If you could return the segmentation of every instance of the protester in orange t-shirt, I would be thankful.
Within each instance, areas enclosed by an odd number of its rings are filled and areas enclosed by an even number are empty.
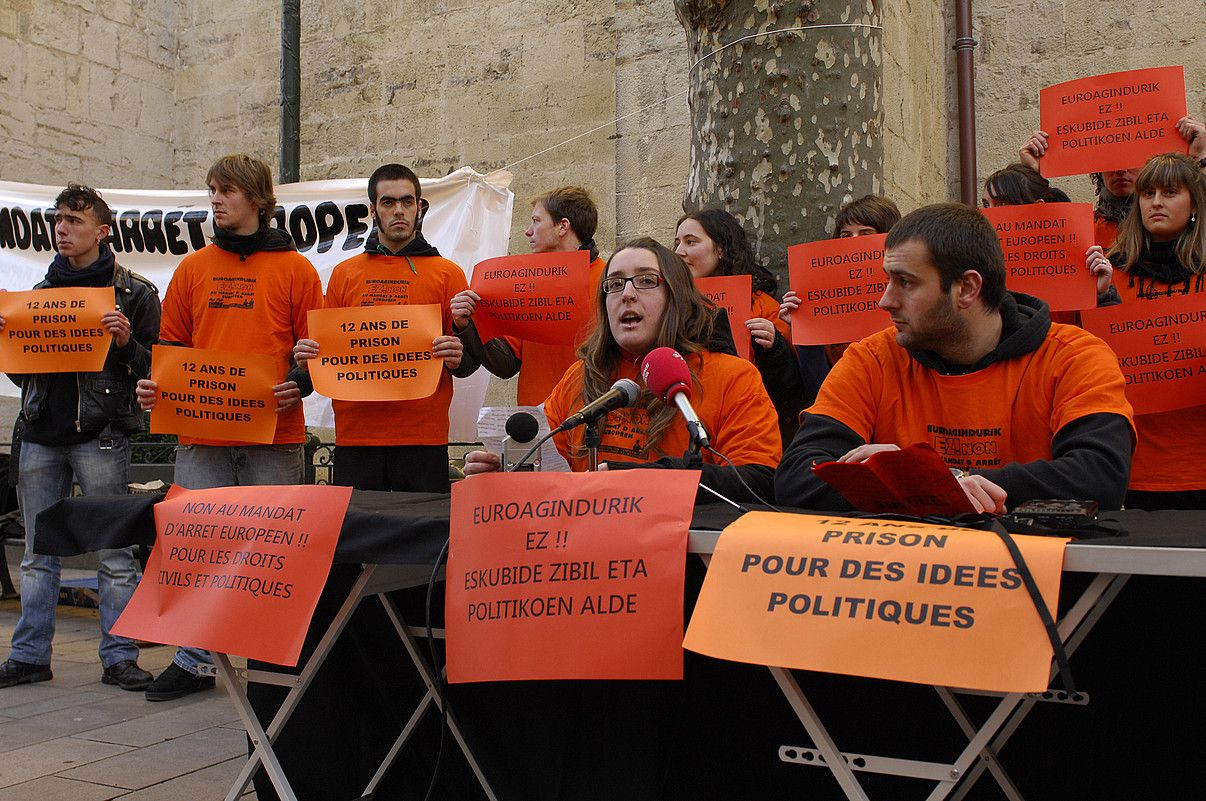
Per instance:
[[[882,234],[887,233],[901,218],[898,208],[891,199],[877,195],[866,195],[847,204],[840,209],[836,217],[831,238],[836,239]],[[815,401],[818,392],[832,365],[838,361],[850,343],[835,343],[827,345],[796,346],[796,352],[804,387],[802,406],[806,407]],[[799,295],[793,290],[789,290],[785,295],[779,309],[779,317],[786,322],[800,303]]]
[[[711,438],[713,448],[733,462],[730,466],[710,450],[703,453],[703,484],[731,498],[769,499],[773,471],[781,452],[774,409],[755,368],[744,359],[710,350],[715,322],[715,307],[696,290],[687,267],[679,257],[652,239],[643,238],[620,247],[608,263],[606,276],[596,293],[599,317],[608,323],[597,327],[583,348],[584,358],[567,372],[546,401],[546,414],[553,429],[580,407],[606,393],[617,379],[636,377],[638,363],[655,347],[670,347],[684,355],[694,375],[692,403]],[[689,439],[679,412],[643,390],[635,407],[612,412],[602,420],[600,456],[612,470],[625,466],[683,467]],[[577,471],[587,468],[581,427],[555,436],[557,447]],[[466,457],[467,474],[499,469],[499,458],[494,453],[474,452]],[[700,500],[713,500],[703,490]]]
[[[902,219],[889,234],[884,255],[888,286],[880,303],[896,326],[852,345],[830,374],[775,475],[778,501],[811,509],[846,510],[851,506],[811,471],[813,464],[828,461],[862,462],[877,451],[926,442],[942,454],[977,511],[998,512],[1025,500],[1055,498],[1098,501],[1104,508],[1118,508],[1124,493],[1134,441],[1130,407],[1123,394],[1123,378],[1115,357],[1100,340],[1077,328],[1050,323],[1046,305],[1037,299],[1004,291],[1005,266],[997,235],[982,214],[960,205],[944,204],[921,208]]]
[[[270,170],[265,163],[246,155],[230,155],[217,160],[206,177],[214,218],[214,243],[184,258],[173,275],[165,295],[159,342],[196,348],[268,354],[278,361],[281,383],[274,386],[278,416],[274,442],[270,445],[182,438],[176,452],[174,482],[188,490],[241,485],[300,484],[302,479],[302,456],[305,431],[299,379],[308,385],[292,360],[293,342],[306,335],[308,310],[323,306],[320,276],[283,231],[267,226],[276,205]],[[194,648],[179,648],[172,663],[146,690],[148,701],[170,700],[214,685],[214,677],[200,675],[202,665],[210,663],[208,652]],[[143,409],[152,409],[159,391],[156,382],[141,379],[136,390]]]
[[[576,361],[578,342],[557,345],[525,341],[512,337],[499,337],[482,344],[471,319],[480,296],[467,288],[452,300],[455,330],[459,334],[464,330],[463,338],[468,354],[493,374],[502,378],[510,378],[518,372],[517,404],[530,406],[540,405],[568,367]],[[598,284],[604,268],[593,239],[597,224],[597,208],[588,191],[578,186],[566,186],[533,199],[530,225],[525,231],[532,253],[589,251],[592,260],[588,279],[592,292]]]
[[[791,341],[790,325],[778,317],[777,279],[766,267],[756,262],[744,229],[734,216],[723,210],[709,209],[684,215],[678,222],[674,242],[675,253],[685,261],[694,279],[730,275],[750,275],[752,279],[751,318],[745,322],[752,341],[751,355],[778,415],[780,434],[784,444],[790,442],[798,426],[798,417],[803,405],[803,388]]]
[[[1181,154],[1166,154],[1153,157],[1139,172],[1135,186],[1137,201],[1119,228],[1118,237],[1107,256],[1115,265],[1114,282],[1125,304],[1206,291],[1206,178],[1196,162]],[[1137,417],[1135,421],[1139,436],[1126,501],[1127,508],[1154,509],[1169,508],[1206,509],[1206,462],[1201,457],[1206,445],[1206,405]],[[1101,247],[1093,247],[1088,254],[1089,264],[1106,259]]]
[[[337,448],[334,483],[366,490],[448,492],[450,488],[447,447],[453,374],[463,378],[476,370],[476,363],[463,357],[464,346],[457,337],[445,334],[432,341],[433,357],[444,360],[444,369],[434,394],[426,398],[403,401],[333,401]],[[421,223],[426,206],[417,175],[401,164],[386,164],[374,171],[368,182],[368,194],[375,227],[366,243],[365,252],[335,266],[327,287],[326,304],[329,308],[384,305],[437,304],[444,310],[444,331],[452,330],[451,298],[468,287],[462,268],[441,256],[422,236]],[[321,343],[304,338],[295,343],[294,357],[304,370],[319,355]]]

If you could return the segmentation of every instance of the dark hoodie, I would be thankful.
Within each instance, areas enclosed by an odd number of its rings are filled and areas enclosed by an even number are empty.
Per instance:
[[[1117,271],[1127,276],[1128,286],[1135,287],[1137,296],[1148,299],[1202,292],[1206,286],[1206,273],[1194,273],[1179,262],[1176,250],[1179,239],[1160,243],[1147,240],[1143,252],[1137,262],[1128,269],[1124,267],[1125,256],[1117,252],[1111,255],[1111,261]]]
[[[973,470],[1006,490],[1010,507],[1027,500],[1052,499],[1097,500],[1106,510],[1120,507],[1129,477],[1130,459],[1133,447],[1131,426],[1125,417],[1119,414],[1099,413],[1078,418],[1055,433],[1051,443],[1052,460],[1010,464],[998,469]],[[798,433],[786,452],[774,479],[778,503],[821,511],[848,511],[854,509],[837,491],[819,479],[810,468],[815,463],[832,461],[866,442],[850,428],[831,417],[805,413]],[[1052,325],[1047,305],[1039,299],[1013,292],[1007,293],[1001,309],[1002,333],[998,346],[973,365],[954,365],[930,351],[909,350],[910,356],[925,367],[945,375],[965,375],[1032,352],[1043,343]]]

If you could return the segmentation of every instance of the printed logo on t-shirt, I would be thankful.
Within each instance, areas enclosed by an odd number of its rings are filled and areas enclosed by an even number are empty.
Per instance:
[[[963,469],[999,467],[1002,463],[1000,455],[1003,432],[1001,428],[951,428],[928,424],[927,429],[931,446],[940,454],[949,466]]]
[[[255,297],[256,281],[254,277],[241,276],[229,277],[215,276],[212,280],[208,303],[209,308],[250,310],[255,308]]]
[[[409,303],[409,292],[411,282],[409,278],[371,278],[365,280],[362,287],[358,306],[367,306],[405,304]]]
[[[648,425],[648,412],[644,409],[628,409],[618,413],[612,413],[605,417],[601,438],[600,453],[614,454],[636,460],[644,460],[646,456],[646,444]]]

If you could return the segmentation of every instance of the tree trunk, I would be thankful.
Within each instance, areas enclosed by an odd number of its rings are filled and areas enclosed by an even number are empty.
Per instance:
[[[687,210],[721,207],[735,215],[745,226],[757,258],[779,276],[781,289],[787,289],[787,246],[828,237],[838,208],[853,199],[882,190],[881,31],[857,26],[768,34],[733,45],[713,55],[709,54],[743,37],[768,30],[838,23],[880,24],[879,0],[675,0],[676,15],[685,29],[692,58],[689,99],[693,125],[690,174],[684,204]]]

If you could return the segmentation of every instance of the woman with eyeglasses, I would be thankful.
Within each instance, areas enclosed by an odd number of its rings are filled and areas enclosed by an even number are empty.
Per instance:
[[[625,377],[641,383],[638,366],[646,354],[658,347],[671,347],[685,358],[693,378],[691,401],[710,436],[713,450],[703,452],[703,483],[730,498],[748,500],[771,499],[774,470],[782,456],[777,417],[757,369],[747,361],[715,351],[715,306],[696,289],[690,271],[681,258],[651,238],[640,238],[620,247],[608,262],[596,295],[598,318],[608,323],[597,327],[579,351],[580,360],[569,369],[547,398],[544,409],[551,427],[610,390],[614,382]],[[685,424],[675,406],[666,404],[643,388],[635,407],[614,411],[602,420],[600,458],[611,469],[640,466],[683,467],[689,439]],[[557,447],[576,471],[587,469],[582,427],[555,436]],[[498,455],[477,451],[466,455],[466,474],[499,470]]]

